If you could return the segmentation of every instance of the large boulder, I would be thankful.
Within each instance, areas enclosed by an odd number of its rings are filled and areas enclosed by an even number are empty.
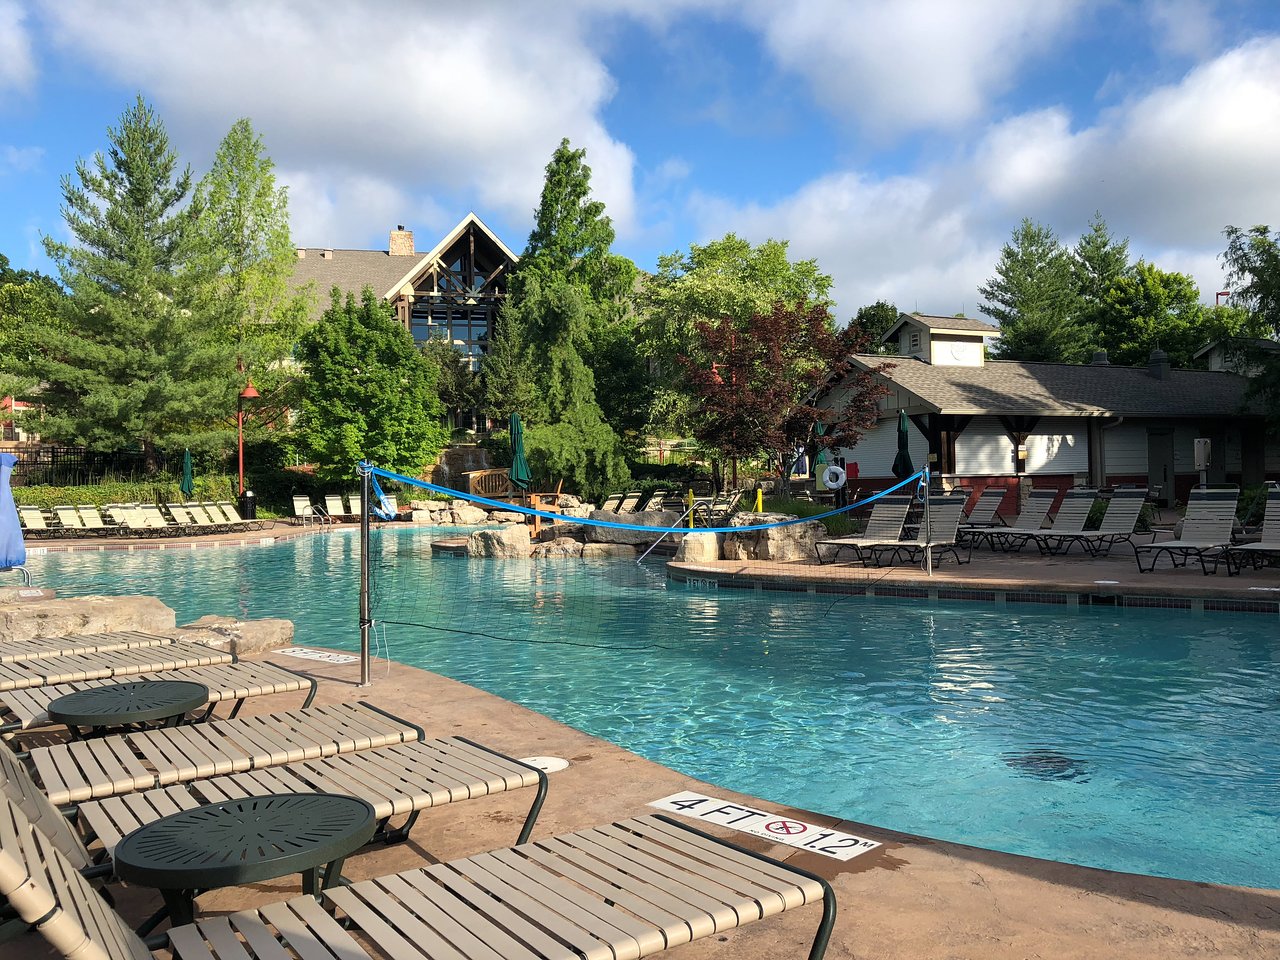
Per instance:
[[[701,532],[693,532],[684,535],[676,552],[674,559],[678,561],[697,562],[717,561],[722,558],[724,535],[720,534]]]
[[[814,521],[755,531],[731,532],[724,535],[723,558],[727,560],[815,560],[817,556],[816,542],[828,536],[822,522]],[[751,514],[736,515],[729,523],[733,527],[756,526],[788,520],[795,518],[785,514]]]
[[[450,509],[451,522],[456,525],[474,525],[484,523],[488,520],[488,512],[465,501],[455,500]]]
[[[512,524],[487,527],[472,533],[468,539],[467,554],[472,557],[492,557],[512,559],[527,559],[531,553],[531,545],[528,527],[523,525]]]
[[[149,633],[164,633],[173,629],[176,623],[175,612],[156,598],[147,596],[84,596],[71,598],[0,604],[0,640],[56,637],[71,633],[89,633],[133,630]]]
[[[184,640],[196,641],[218,649],[225,649],[237,656],[260,653],[273,649],[292,645],[294,640],[294,625],[290,620],[274,618],[247,621],[225,616],[206,615],[191,623],[166,633],[171,636]]]
[[[626,544],[634,545],[639,544],[648,545],[659,539],[665,530],[677,525],[680,520],[680,514],[673,511],[646,511],[624,514],[595,510],[590,515],[590,519],[619,523],[650,529],[621,529],[591,525],[586,525],[586,537],[588,542]]]
[[[537,544],[532,551],[532,556],[536,558],[552,558],[556,559],[571,558],[580,558],[583,553],[583,543],[570,537],[558,537],[553,540]]]
[[[488,522],[495,523],[504,523],[508,524],[525,522],[526,515],[516,511],[502,510],[494,510],[488,514]]]
[[[625,544],[599,543],[587,543],[582,546],[582,559],[629,558],[633,559],[636,555],[636,548]]]

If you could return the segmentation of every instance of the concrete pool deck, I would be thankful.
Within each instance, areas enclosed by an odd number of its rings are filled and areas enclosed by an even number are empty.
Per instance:
[[[1009,855],[902,834],[774,804],[693,779],[470,686],[404,665],[375,660],[371,687],[358,688],[358,664],[334,665],[277,654],[264,658],[321,678],[318,704],[364,698],[424,726],[430,736],[462,734],[517,757],[556,756],[570,761],[568,769],[550,774],[550,791],[533,839],[645,813],[649,802],[687,789],[838,828],[885,844],[847,863],[714,827],[710,831],[816,872],[833,882],[840,914],[828,956],[833,958],[1086,958],[1280,957],[1280,891],[1234,888],[1113,873]],[[531,799],[526,790],[425,811],[407,844],[371,849],[347,861],[345,876],[360,879],[512,844]],[[814,906],[672,951],[673,957],[755,960],[805,956],[822,911]],[[297,894],[299,881],[295,878],[212,892],[197,901],[205,913],[230,912]],[[130,921],[139,922],[160,904],[156,893],[135,887],[116,890],[117,904]],[[298,697],[283,695],[249,700],[246,713],[296,708]],[[0,946],[0,958],[43,956],[34,937]]]

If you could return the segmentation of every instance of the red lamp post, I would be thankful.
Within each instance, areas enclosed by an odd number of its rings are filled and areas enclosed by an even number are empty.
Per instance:
[[[238,486],[241,497],[245,493],[244,471],[244,457],[243,428],[245,415],[244,410],[244,401],[258,399],[260,395],[253,385],[250,378],[245,388],[238,394],[237,417],[239,479]]]

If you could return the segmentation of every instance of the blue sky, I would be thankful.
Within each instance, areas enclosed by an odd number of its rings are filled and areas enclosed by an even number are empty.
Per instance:
[[[524,246],[547,160],[562,136],[587,149],[595,192],[615,219],[618,250],[651,269],[659,255],[735,232],[753,241],[780,238],[834,277],[839,319],[882,297],[907,310],[978,315],[978,286],[991,276],[1000,248],[1023,217],[1039,220],[1072,244],[1097,210],[1137,257],[1193,275],[1208,303],[1222,286],[1222,227],[1280,223],[1280,4],[1273,2],[1070,0],[878,0],[479,0],[467,5],[426,2],[187,2],[183,0],[0,0],[0,250],[17,266],[49,270],[39,238],[62,235],[59,179],[106,144],[106,132],[138,91],[157,108],[182,159],[202,173],[225,131],[241,115],[253,120],[290,191],[294,241],[305,246],[382,247],[395,223],[413,228],[423,250],[472,209],[517,251]]]

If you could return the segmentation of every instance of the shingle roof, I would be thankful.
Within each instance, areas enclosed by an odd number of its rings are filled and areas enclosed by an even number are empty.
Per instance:
[[[315,285],[317,317],[328,305],[330,288],[337,286],[344,295],[349,292],[358,297],[366,284],[373,288],[375,296],[381,296],[423,258],[421,254],[392,256],[385,250],[332,249],[332,258],[323,258],[324,248],[305,248],[305,256],[296,261],[292,278],[295,289],[313,281]]]
[[[895,365],[882,375],[942,413],[968,415],[1103,415],[1169,417],[1228,416],[1259,412],[1244,408],[1247,379],[1233,373],[1175,369],[1166,380],[1157,379],[1144,367],[989,361],[979,367],[935,366],[914,358],[864,355],[853,358],[869,368],[886,362]]]
[[[987,322],[972,318],[960,317],[947,317],[916,314],[903,314],[901,319],[911,319],[930,329],[970,330],[979,331],[993,336],[999,334],[999,328]]]

